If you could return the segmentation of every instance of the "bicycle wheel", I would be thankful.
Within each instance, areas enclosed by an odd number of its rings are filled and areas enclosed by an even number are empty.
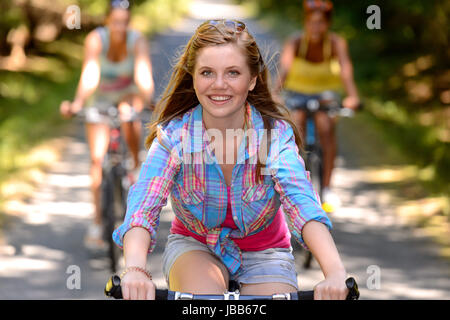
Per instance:
[[[114,167],[114,179],[113,183],[114,189],[114,198],[113,202],[114,210],[112,215],[113,219],[113,231],[123,222],[126,210],[126,201],[128,192],[128,188],[124,186],[123,182],[126,177],[126,170],[119,165]],[[110,250],[111,266],[114,269],[118,269],[120,260],[122,253],[119,247],[112,241],[112,246]],[[112,240],[112,231],[110,237]]]
[[[103,237],[108,246],[108,257],[110,261],[110,267],[112,272],[116,272],[116,254],[114,249],[115,245],[112,238],[112,234],[114,230],[115,226],[115,217],[114,192],[115,194],[114,185],[114,174],[112,170],[105,170],[103,171],[101,200],[102,210]]]

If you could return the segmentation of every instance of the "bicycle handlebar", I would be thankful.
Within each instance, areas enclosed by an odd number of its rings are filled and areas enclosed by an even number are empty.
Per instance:
[[[322,111],[327,113],[331,116],[353,117],[355,112],[363,109],[363,104],[361,101],[358,106],[355,110],[353,109],[345,108],[340,100],[340,96],[332,91],[325,91],[318,94],[312,94],[307,96],[296,94],[286,94],[285,99],[286,103],[287,103],[296,109],[304,110],[310,113],[314,113],[318,111]]]
[[[305,103],[303,108],[309,112],[314,113],[318,111],[322,111],[326,112],[331,116],[352,117],[354,116],[356,111],[362,110],[363,106],[361,102],[356,110],[348,108],[343,107],[342,105],[337,103],[333,104],[328,104],[320,102],[322,101],[311,99],[313,100],[307,101],[310,103]],[[310,101],[315,101],[311,103]]]
[[[108,124],[112,127],[116,127],[120,126],[121,122],[126,122],[139,120],[142,112],[138,112],[133,108],[130,109],[129,114],[120,114],[116,104],[110,104],[106,107],[94,108],[84,107],[78,111],[70,114],[70,118],[85,119],[87,116],[98,121],[104,122]]]
[[[188,293],[175,292],[167,289],[155,289],[155,300],[314,300],[314,291],[298,291],[294,293],[288,294],[263,295],[255,296],[240,295],[239,293],[230,292],[219,295],[196,295]],[[121,280],[119,276],[113,275],[107,282],[104,292],[107,297],[111,297],[117,299],[122,299]],[[358,300],[360,296],[358,286],[354,278],[351,277],[346,280],[346,285],[349,290],[346,300]],[[234,299],[230,299],[231,296]]]

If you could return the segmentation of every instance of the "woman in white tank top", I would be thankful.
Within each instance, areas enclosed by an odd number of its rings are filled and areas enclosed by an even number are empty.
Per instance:
[[[91,164],[90,177],[95,210],[94,223],[88,232],[86,240],[88,245],[95,247],[102,246],[100,198],[100,187],[102,179],[102,162],[108,147],[109,137],[109,130],[108,126],[99,114],[100,110],[114,105],[118,107],[122,125],[122,131],[134,161],[134,168],[138,169],[139,163],[138,158],[141,134],[141,124],[133,115],[142,111],[143,107],[151,101],[154,89],[150,56],[148,43],[140,33],[129,28],[130,15],[129,4],[128,0],[111,0],[106,17],[105,25],[90,32],[85,39],[84,48],[84,58],[80,81],[73,102],[65,101],[61,103],[60,110],[63,117],[70,117],[86,106],[86,134],[90,150]]]

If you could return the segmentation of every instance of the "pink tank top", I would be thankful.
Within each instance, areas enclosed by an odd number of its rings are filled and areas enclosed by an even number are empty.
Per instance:
[[[239,239],[231,237],[241,250],[246,251],[259,251],[271,248],[288,248],[291,246],[290,239],[290,234],[286,224],[283,212],[282,212],[281,207],[276,214],[274,219],[270,225],[265,229],[255,234]],[[170,232],[174,234],[178,234],[191,237],[205,244],[206,244],[206,238],[193,233],[184,226],[179,219],[175,217],[172,223]],[[227,187],[228,197],[227,213],[224,221],[221,226],[233,229],[237,229],[237,227],[233,220],[231,206],[230,187]]]

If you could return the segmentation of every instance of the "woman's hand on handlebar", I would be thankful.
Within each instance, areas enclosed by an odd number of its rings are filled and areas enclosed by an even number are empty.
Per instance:
[[[60,105],[60,112],[62,116],[63,117],[67,119],[70,118],[77,113],[82,109],[83,105],[81,102],[76,100],[73,102],[65,100]]]
[[[334,274],[328,276],[321,282],[315,286],[314,291],[314,300],[346,300],[349,290],[345,284],[346,278],[346,274]]]
[[[356,110],[359,108],[361,102],[358,96],[348,96],[342,100],[342,107],[351,109]]]
[[[121,282],[123,299],[128,300],[155,300],[155,286],[152,280],[149,279],[144,273],[136,271],[130,271],[125,274],[122,279]]]

